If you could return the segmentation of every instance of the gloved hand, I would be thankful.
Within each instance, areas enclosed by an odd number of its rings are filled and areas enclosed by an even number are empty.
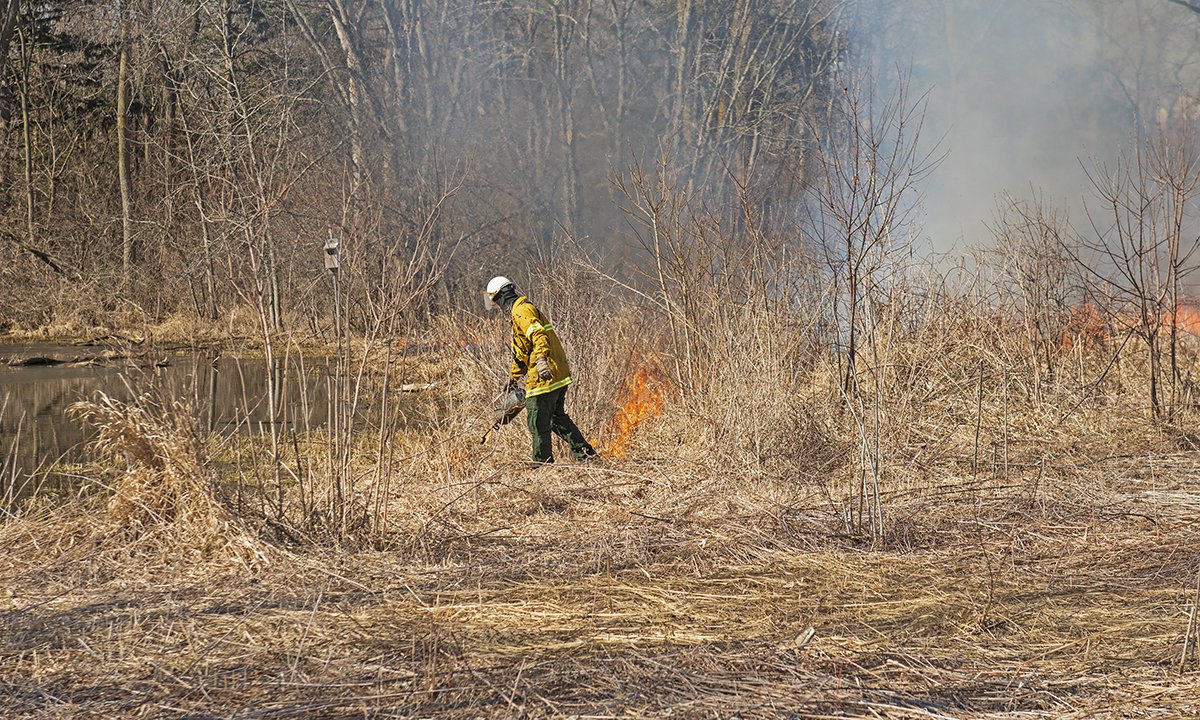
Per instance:
[[[545,380],[550,380],[553,376],[553,372],[549,363],[545,356],[542,356],[536,362],[536,368],[540,379]]]
[[[504,394],[510,393],[516,390],[519,386],[519,381],[515,379],[510,379],[505,386],[504,390]]]

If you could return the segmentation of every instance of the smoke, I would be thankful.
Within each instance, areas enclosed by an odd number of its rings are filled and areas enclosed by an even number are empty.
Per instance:
[[[1189,106],[1182,88],[1196,85],[1195,53],[1199,15],[1164,0],[857,0],[852,21],[860,57],[877,75],[883,88],[898,68],[910,72],[911,95],[928,94],[921,143],[944,157],[921,190],[926,217],[923,238],[935,251],[950,251],[987,242],[998,195],[1005,193],[1018,197],[1040,194],[1067,208],[1076,227],[1082,223],[1085,202],[1092,194],[1086,171],[1112,159],[1163,120]]]
[[[514,256],[548,259],[565,236],[602,258],[639,258],[642,248],[627,209],[632,205],[613,179],[627,180],[638,167],[653,175],[661,153],[687,192],[720,208],[735,191],[730,173],[743,173],[774,213],[804,202],[804,183],[813,181],[812,126],[821,124],[845,69],[873,72],[885,97],[898,74],[908,79],[907,97],[926,97],[921,158],[930,152],[944,159],[921,183],[924,222],[914,226],[921,244],[942,252],[987,243],[998,195],[1039,196],[1066,208],[1076,226],[1088,225],[1081,207],[1091,192],[1087,172],[1152,131],[1160,111],[1175,112],[1185,86],[1200,87],[1199,15],[1166,0],[776,0],[737,3],[735,13],[716,3],[546,3],[442,1],[394,5],[398,27],[409,27],[425,41],[409,45],[403,32],[391,39],[405,61],[376,77],[393,95],[397,168],[469,167],[465,189],[456,200],[472,249],[459,255],[480,280]]]

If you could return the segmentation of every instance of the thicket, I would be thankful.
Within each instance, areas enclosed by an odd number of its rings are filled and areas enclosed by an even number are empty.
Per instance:
[[[754,178],[754,203],[786,211],[805,181],[813,146],[810,127],[831,101],[835,67],[846,51],[834,31],[833,5],[823,1],[744,3],[731,10],[700,2],[512,2],[320,0],[173,0],[168,2],[65,0],[46,3],[8,3],[12,50],[6,55],[0,171],[5,197],[0,213],[4,286],[23,291],[0,293],[0,318],[6,326],[75,328],[160,323],[172,316],[226,323],[239,307],[265,311],[271,331],[327,329],[329,287],[319,247],[330,233],[338,238],[350,272],[342,288],[352,305],[401,286],[422,299],[422,310],[462,303],[495,271],[547,261],[565,240],[611,262],[633,255],[612,180],[666,152],[693,190],[711,201],[734,198],[738,178]],[[356,329],[372,320],[354,313]]]

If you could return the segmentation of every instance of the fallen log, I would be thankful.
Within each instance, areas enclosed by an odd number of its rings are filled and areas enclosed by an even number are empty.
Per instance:
[[[66,359],[40,356],[31,356],[33,357],[13,358],[7,363],[9,367],[24,367],[55,366],[65,364],[72,361]]]

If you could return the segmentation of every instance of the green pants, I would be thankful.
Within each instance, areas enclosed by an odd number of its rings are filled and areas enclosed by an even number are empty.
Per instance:
[[[563,438],[569,445],[576,459],[585,460],[595,456],[596,452],[588,442],[565,411],[564,404],[567,387],[531,397],[526,398],[528,425],[532,440],[532,458],[535,463],[553,463],[551,432]]]

